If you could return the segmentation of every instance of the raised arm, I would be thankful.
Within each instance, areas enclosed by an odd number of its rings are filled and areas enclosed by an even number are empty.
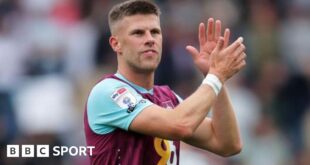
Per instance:
[[[227,156],[238,153],[242,147],[240,136],[234,111],[232,106],[225,85],[221,91],[215,102],[214,106],[212,107],[213,111],[211,118],[205,118],[204,120],[195,132],[193,136],[185,140],[185,142],[203,149],[209,150],[220,155]],[[204,25],[200,23],[199,30],[199,35],[200,51],[189,45],[187,48],[191,54],[197,66],[204,75],[208,74],[209,68],[210,52],[215,48],[214,43],[220,38],[221,32],[221,22],[217,20],[214,28],[214,20],[209,18],[208,23],[207,34],[206,36]],[[245,46],[242,44],[238,49],[239,56],[239,60],[244,66],[245,62],[244,60],[246,56],[244,52]],[[225,46],[228,45],[230,32],[227,28],[224,33]],[[231,56],[235,56],[232,53]]]

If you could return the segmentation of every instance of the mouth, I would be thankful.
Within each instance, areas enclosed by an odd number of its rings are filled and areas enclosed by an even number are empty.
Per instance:
[[[142,54],[148,56],[153,56],[158,54],[159,53],[155,50],[153,49],[149,49],[144,51],[143,50]]]

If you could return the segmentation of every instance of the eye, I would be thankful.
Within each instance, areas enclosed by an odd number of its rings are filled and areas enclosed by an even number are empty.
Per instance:
[[[151,34],[161,34],[161,33],[160,29],[152,29],[151,32]]]

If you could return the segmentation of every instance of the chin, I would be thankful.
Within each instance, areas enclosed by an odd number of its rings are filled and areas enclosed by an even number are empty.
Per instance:
[[[151,73],[156,71],[158,65],[154,66],[148,66],[137,68],[137,71],[141,73]]]
[[[130,63],[132,64],[131,67],[133,69],[138,73],[150,73],[155,72],[158,67],[159,63],[158,62],[154,62],[155,61],[151,62],[145,62],[138,64]]]
[[[157,62],[153,62],[155,61],[151,62],[146,62],[141,64],[141,69],[152,70],[156,70],[158,67],[159,63]]]
[[[158,67],[149,67],[147,68],[143,68],[144,72],[147,73],[155,72],[157,68]]]

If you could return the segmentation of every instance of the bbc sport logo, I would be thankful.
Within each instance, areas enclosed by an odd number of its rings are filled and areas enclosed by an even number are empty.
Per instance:
[[[88,156],[86,155],[92,156],[93,152],[94,146],[69,146],[71,147],[65,146],[53,146],[51,152],[50,151],[50,146],[48,145],[32,145],[26,144],[28,145],[7,145],[6,150],[7,148],[7,156],[8,158],[29,157],[37,157],[41,158],[53,156],[55,157],[67,155],[74,156]]]

